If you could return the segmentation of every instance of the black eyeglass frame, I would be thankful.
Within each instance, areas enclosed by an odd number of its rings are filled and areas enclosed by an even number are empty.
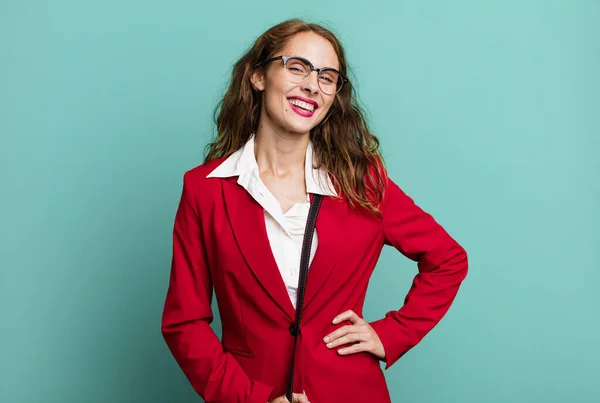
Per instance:
[[[330,95],[334,95],[340,92],[344,85],[348,83],[349,81],[342,73],[335,69],[331,67],[317,68],[307,59],[303,57],[299,56],[285,56],[281,55],[279,56],[273,57],[269,59],[264,62],[265,65],[277,60],[282,60],[285,67],[289,59],[298,59],[304,62],[309,66],[310,70],[309,76],[312,71],[317,71],[319,76],[322,72],[332,71],[338,74],[342,79],[342,83],[339,88],[334,94],[327,94]]]

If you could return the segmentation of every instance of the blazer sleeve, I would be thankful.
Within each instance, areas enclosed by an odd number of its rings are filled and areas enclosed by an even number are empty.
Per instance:
[[[247,403],[266,403],[274,388],[258,382],[250,380],[234,357],[223,350],[221,342],[210,326],[213,319],[211,305],[213,288],[201,230],[201,216],[198,209],[198,202],[194,194],[189,170],[184,176],[183,190],[175,218],[173,232],[173,251],[169,284],[162,316],[161,330],[167,345],[176,361],[195,390],[208,403]]]
[[[447,312],[456,296],[460,285],[467,275],[468,261],[466,252],[431,215],[419,208],[391,179],[387,178],[387,185],[382,205],[382,223],[385,244],[394,247],[407,257],[417,262],[418,272],[404,301],[404,305],[399,310],[387,312],[384,318],[371,323],[383,344],[386,354],[385,361],[387,369],[409,350],[421,341],[424,336],[438,323]]]

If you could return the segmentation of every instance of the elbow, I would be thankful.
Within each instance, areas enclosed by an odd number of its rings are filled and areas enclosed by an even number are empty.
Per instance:
[[[173,337],[173,336],[178,329],[178,324],[171,316],[168,311],[164,311],[162,317],[160,326],[161,334],[165,342],[169,344]]]
[[[439,264],[438,269],[442,272],[451,277],[455,283],[460,283],[465,279],[469,271],[468,256],[465,248],[456,242],[452,242],[452,244],[446,249],[444,257],[442,260],[443,263]]]
[[[461,246],[457,244],[457,252],[454,259],[455,261],[455,266],[457,271],[458,277],[459,275],[461,282],[465,279],[468,273],[469,269],[469,262],[468,255],[465,249]]]
[[[169,337],[170,333],[167,325],[162,320],[160,328],[162,337],[164,341],[168,344],[169,340]]]

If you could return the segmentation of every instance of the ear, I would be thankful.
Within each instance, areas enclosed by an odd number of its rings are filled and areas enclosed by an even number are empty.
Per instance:
[[[251,76],[250,80],[252,85],[255,89],[259,91],[263,91],[265,89],[264,80],[264,73],[258,70],[256,70]]]

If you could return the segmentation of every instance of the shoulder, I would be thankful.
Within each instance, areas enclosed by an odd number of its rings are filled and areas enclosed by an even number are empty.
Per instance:
[[[212,194],[211,190],[220,187],[221,180],[218,178],[207,178],[208,175],[215,169],[225,161],[226,157],[222,157],[217,159],[209,161],[194,167],[186,171],[183,176],[183,187],[185,192],[195,197],[199,196],[201,194]]]
[[[189,169],[184,175],[186,178],[188,180],[196,182],[209,181],[210,178],[206,178],[211,172],[224,162],[227,157],[226,156],[213,160],[207,162]]]
[[[378,156],[372,163],[369,168],[371,178],[380,178],[380,182],[378,183],[382,188],[381,209],[383,214],[387,211],[408,206],[414,204],[414,200],[408,195],[404,191],[399,185],[391,176],[382,158]]]

